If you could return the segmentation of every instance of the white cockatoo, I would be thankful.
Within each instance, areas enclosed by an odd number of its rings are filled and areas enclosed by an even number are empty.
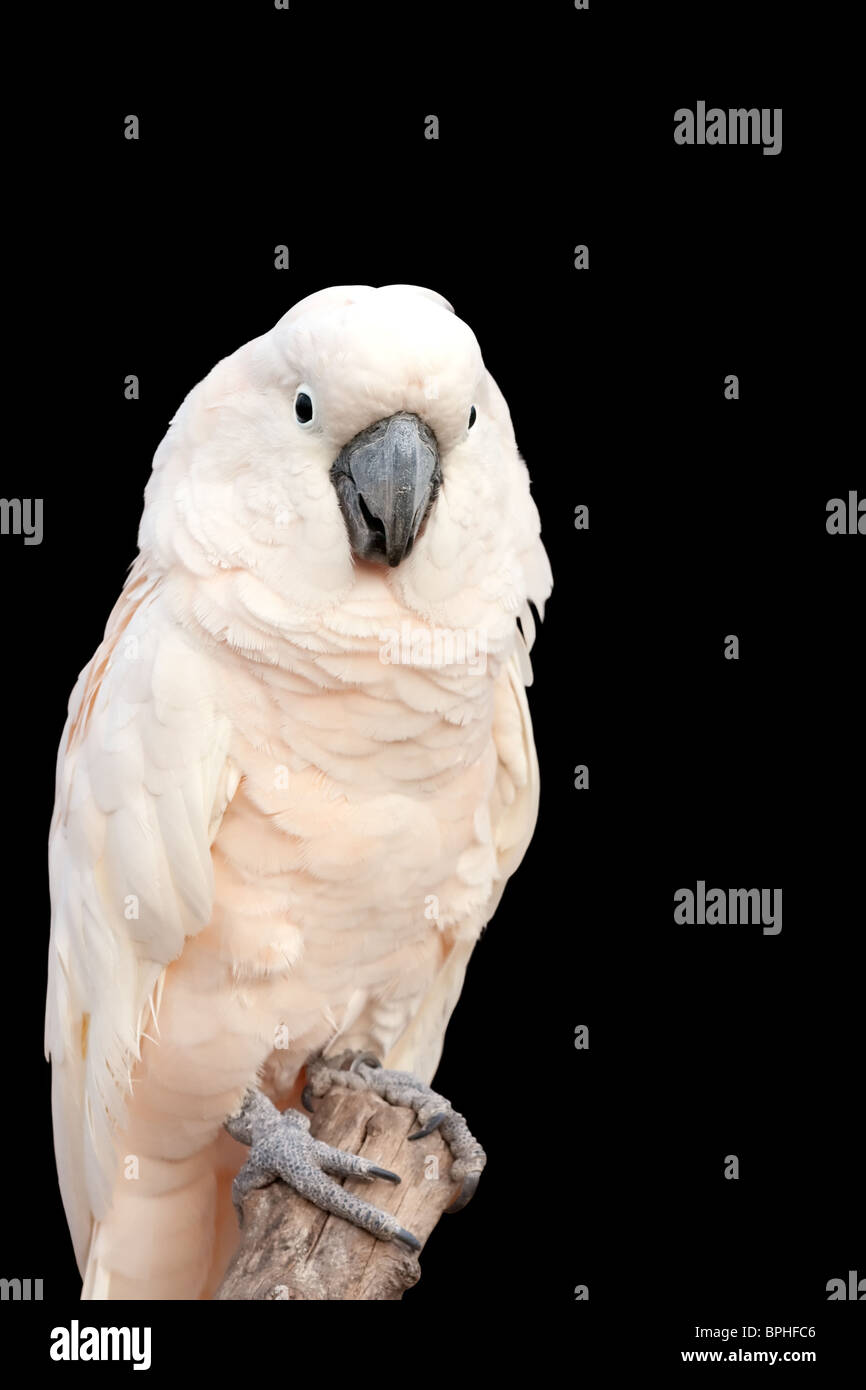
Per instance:
[[[297,1100],[313,1075],[321,1095],[334,1048],[346,1051],[354,1080],[415,1108],[427,1129],[439,1123],[456,1156],[454,1174],[475,1183],[484,1156],[460,1117],[429,1089],[471,952],[529,842],[537,816],[538,772],[526,696],[533,618],[551,591],[550,570],[506,402],[484,365],[475,336],[440,295],[414,286],[332,287],[303,299],[268,332],[219,362],[183,402],[157,451],[146,493],[137,556],[98,649],[76,683],[60,748],[49,855],[52,908],[46,1028],[59,1182],[87,1298],[159,1299],[211,1297],[239,1236],[232,1198],[280,1173],[307,1195],[386,1239],[413,1237],[360,1198],[346,1204],[328,1175],[393,1176],[312,1141]]]

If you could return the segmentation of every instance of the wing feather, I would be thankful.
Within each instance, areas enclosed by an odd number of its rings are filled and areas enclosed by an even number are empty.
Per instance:
[[[213,896],[211,844],[238,780],[228,760],[229,723],[220,715],[207,660],[196,659],[187,639],[167,615],[159,584],[149,580],[139,559],[107,626],[104,640],[75,687],[58,756],[55,809],[49,837],[49,871],[52,906],[45,1041],[52,1063],[52,1103],[58,1175],[80,1269],[84,1270],[92,1224],[103,1217],[110,1197],[116,1160],[114,1140],[123,1120],[131,1075],[145,1029],[152,1028],[165,967],[181,953],[185,939],[210,921]]]

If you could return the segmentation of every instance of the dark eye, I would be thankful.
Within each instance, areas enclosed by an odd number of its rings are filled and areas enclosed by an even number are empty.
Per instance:
[[[312,421],[313,415],[313,403],[310,395],[303,391],[299,391],[295,399],[295,412],[297,421],[301,424],[308,424]]]
[[[474,405],[473,405],[470,410],[468,425],[468,428],[471,429],[475,422],[477,417],[476,409]]]

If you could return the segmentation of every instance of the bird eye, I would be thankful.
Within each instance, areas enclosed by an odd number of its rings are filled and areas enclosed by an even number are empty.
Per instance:
[[[308,425],[313,421],[314,411],[313,402],[310,394],[306,389],[300,388],[296,394],[294,405],[296,419],[299,424],[304,425]]]
[[[473,405],[470,410],[468,425],[468,428],[471,429],[475,422],[477,417],[476,407]]]

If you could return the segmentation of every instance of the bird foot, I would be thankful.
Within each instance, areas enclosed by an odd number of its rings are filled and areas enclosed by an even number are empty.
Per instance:
[[[262,1092],[247,1090],[239,1111],[225,1120],[225,1127],[233,1138],[251,1146],[251,1154],[233,1181],[232,1196],[239,1224],[243,1226],[243,1198],[252,1190],[262,1188],[279,1179],[319,1208],[344,1218],[382,1240],[400,1240],[415,1251],[422,1245],[413,1234],[400,1226],[393,1215],[382,1211],[333,1181],[334,1177],[350,1177],[373,1181],[379,1178],[399,1184],[400,1177],[365,1158],[340,1150],[312,1137],[308,1117],[297,1110],[279,1111]]]
[[[329,1058],[318,1056],[309,1060],[306,1067],[308,1080],[301,1098],[308,1111],[313,1109],[312,1098],[323,1096],[333,1085],[373,1091],[391,1104],[415,1110],[421,1128],[408,1137],[413,1141],[421,1139],[438,1129],[454,1157],[450,1175],[453,1181],[462,1182],[461,1190],[454,1202],[446,1209],[449,1214],[458,1211],[468,1204],[474,1194],[486,1163],[486,1154],[471,1132],[463,1116],[454,1110],[449,1101],[410,1073],[384,1069],[375,1054],[367,1052],[345,1052]]]

